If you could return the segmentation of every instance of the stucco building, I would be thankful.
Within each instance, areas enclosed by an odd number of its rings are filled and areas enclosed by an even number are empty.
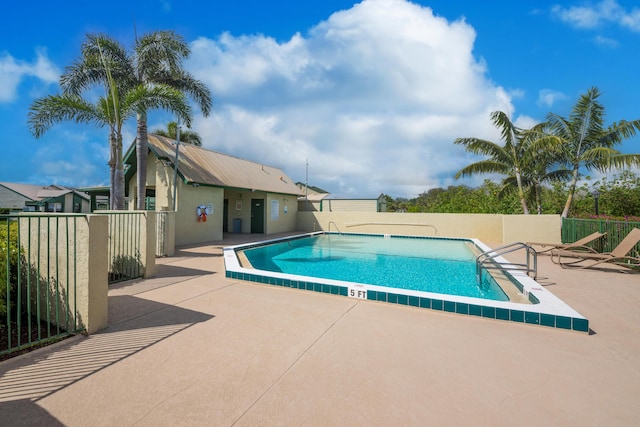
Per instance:
[[[183,143],[179,145],[177,169],[175,140],[151,134],[147,137],[149,141],[149,153],[147,161],[146,196],[157,211],[174,211],[174,187],[175,191],[175,245],[181,245],[198,243],[223,239],[223,232],[270,234],[296,230],[297,198],[303,193],[281,169]],[[125,155],[125,182],[130,210],[136,206],[137,184],[137,162],[134,142]],[[177,171],[176,187],[173,182]]]

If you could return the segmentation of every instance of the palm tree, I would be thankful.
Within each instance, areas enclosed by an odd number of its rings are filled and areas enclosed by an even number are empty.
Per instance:
[[[136,86],[116,80],[112,72],[119,64],[103,54],[101,40],[106,44],[115,43],[107,37],[99,38],[88,36],[88,42],[83,45],[82,58],[72,66],[67,68],[67,72],[61,77],[61,86],[68,82],[73,72],[84,72],[87,82],[102,83],[106,95],[100,97],[96,103],[92,104],[81,97],[79,93],[68,92],[61,94],[46,96],[35,101],[30,108],[28,122],[32,132],[37,139],[56,123],[67,120],[71,120],[80,123],[94,123],[100,127],[109,126],[111,209],[124,209],[124,177],[122,153],[122,124],[141,110],[160,108],[172,111],[179,115],[186,123],[190,123],[191,109],[184,95],[180,91],[165,85],[150,86],[141,84]],[[86,46],[96,47],[95,50]]]
[[[190,54],[190,49],[182,37],[171,31],[158,31],[146,35],[136,40],[132,73],[139,83],[167,85],[188,95],[197,103],[205,117],[209,115],[212,103],[210,91],[204,84],[196,79],[182,68],[182,60],[187,58]],[[144,201],[146,193],[146,170],[148,149],[147,126],[147,117],[146,110],[140,110],[138,114],[138,120],[136,149],[138,170],[137,181],[137,209],[144,209]]]
[[[84,49],[91,52],[102,50],[113,64],[112,71],[115,80],[129,86],[145,85],[151,87],[158,85],[165,85],[190,96],[199,106],[204,116],[208,116],[212,103],[211,94],[207,87],[182,68],[182,60],[190,56],[190,49],[181,36],[171,31],[156,31],[136,39],[133,52],[129,53],[120,44],[105,36],[95,36],[89,39]],[[137,209],[144,209],[144,201],[146,193],[146,174],[148,147],[147,126],[147,108],[141,107],[137,112],[137,132],[136,145],[137,167]],[[100,78],[100,69],[95,69],[95,63],[78,63],[77,66],[67,72],[67,77],[63,83],[64,90],[76,93],[96,83]]]
[[[545,183],[557,181],[565,181],[569,179],[571,175],[571,171],[563,167],[558,161],[558,157],[560,153],[561,142],[559,138],[548,134],[547,127],[548,123],[541,123],[529,129],[522,131],[522,138],[523,144],[527,151],[526,162],[523,162],[523,173],[522,180],[524,187],[531,189],[531,199],[535,202],[537,214],[542,214],[542,188]],[[501,195],[518,187],[514,176],[504,179]]]
[[[197,146],[202,146],[201,138],[197,132],[186,130],[180,129],[180,142]],[[177,134],[178,126],[177,122],[172,121],[167,124],[167,130],[159,129],[154,130],[153,133],[162,136],[172,139],[177,139]]]
[[[598,100],[600,93],[597,88],[593,87],[583,94],[573,108],[568,119],[550,112],[547,117],[550,132],[560,140],[562,145],[561,154],[558,159],[567,165],[571,172],[571,179],[566,202],[562,214],[563,218],[567,217],[572,203],[581,167],[591,170],[606,171],[640,164],[640,154],[623,154],[613,148],[616,145],[636,134],[636,130],[640,130],[640,119],[629,122],[623,120],[608,127],[604,128],[604,107]]]
[[[50,127],[61,121],[70,120],[80,123],[91,123],[100,127],[109,126],[110,168],[110,183],[111,195],[115,193],[114,189],[115,163],[114,150],[116,146],[116,132],[117,124],[113,121],[109,111],[110,101],[104,97],[99,98],[95,105],[75,95],[51,95],[36,100],[31,106],[28,115],[28,124],[31,132],[36,138],[40,138]]]
[[[523,166],[527,161],[527,156],[531,154],[528,150],[523,131],[513,124],[507,114],[501,111],[496,111],[491,114],[492,122],[500,131],[504,146],[487,140],[476,138],[457,138],[453,143],[465,146],[466,151],[476,154],[490,155],[489,159],[473,163],[463,168],[455,174],[455,179],[480,173],[497,173],[511,176],[515,179],[518,191],[518,195],[524,214],[529,214],[523,182]]]

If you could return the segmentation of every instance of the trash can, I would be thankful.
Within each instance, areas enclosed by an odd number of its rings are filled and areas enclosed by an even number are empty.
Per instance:
[[[241,218],[234,218],[233,221],[233,233],[241,233]]]

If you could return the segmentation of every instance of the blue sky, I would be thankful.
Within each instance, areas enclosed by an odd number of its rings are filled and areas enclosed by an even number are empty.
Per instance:
[[[306,159],[309,163],[309,183],[335,193],[385,193],[395,197],[412,197],[435,186],[480,183],[484,177],[455,182],[453,175],[474,159],[452,143],[456,137],[471,136],[499,139],[488,117],[493,110],[507,111],[523,127],[543,120],[549,111],[566,116],[581,93],[595,85],[601,90],[608,121],[640,119],[640,7],[635,2],[619,0],[511,1],[388,0],[222,1],[159,0],[95,2],[77,1],[55,2],[38,0],[5,4],[0,46],[0,119],[2,147],[0,181],[79,186],[108,185],[107,130],[68,122],[57,124],[37,141],[27,127],[27,111],[36,98],[59,92],[58,77],[77,57],[86,33],[105,32],[131,47],[135,28],[139,34],[162,29],[174,29],[189,42],[193,53],[184,66],[211,89],[214,99],[213,113],[206,119],[197,112],[192,129],[200,133],[207,148],[282,168],[293,180],[304,181]],[[171,117],[159,110],[149,113],[150,130],[164,127]],[[640,138],[635,137],[618,148],[625,153],[640,153]],[[134,142],[135,122],[125,124],[124,143]]]

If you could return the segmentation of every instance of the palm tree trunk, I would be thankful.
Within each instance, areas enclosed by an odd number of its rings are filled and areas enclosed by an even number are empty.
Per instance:
[[[573,173],[569,188],[569,191],[566,203],[561,216],[563,218],[567,217],[572,204],[574,194],[578,179],[578,173],[579,165],[574,165]]]
[[[522,182],[520,173],[516,168],[515,174],[518,187],[518,193],[521,204],[523,209],[523,213],[528,216],[529,212],[522,185]]]
[[[115,181],[116,159],[116,140],[115,136],[112,132],[109,137],[110,157],[109,161],[108,161],[110,173],[110,182],[109,205],[109,209],[114,211],[115,207],[114,188]]]
[[[148,143],[147,142],[147,116],[146,111],[138,112],[137,121],[136,156],[137,158],[137,198],[136,209],[141,210],[145,210],[146,188]]]
[[[114,210],[124,210],[125,206],[124,193],[125,193],[123,160],[122,145],[122,135],[118,133],[116,141],[116,152],[113,193]]]
[[[540,215],[542,214],[541,199],[541,187],[540,183],[536,182],[535,187],[535,194],[536,200],[537,214]]]

